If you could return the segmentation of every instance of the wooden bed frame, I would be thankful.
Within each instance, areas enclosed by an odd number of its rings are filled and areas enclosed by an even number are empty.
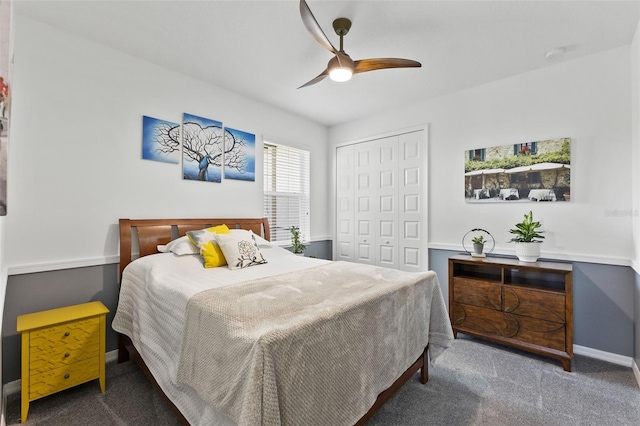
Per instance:
[[[270,230],[267,218],[206,218],[204,219],[119,219],[120,248],[120,282],[125,267],[138,257],[157,253],[157,245],[164,245],[176,238],[183,236],[189,231],[225,224],[232,229],[245,229],[250,230],[270,241]],[[423,353],[389,388],[379,394],[375,402],[367,413],[357,422],[355,426],[363,426],[377,411],[388,400],[420,369],[420,383],[425,384],[428,380],[428,347],[425,347]],[[185,426],[189,424],[184,416],[163,391],[135,348],[128,336],[119,333],[118,344],[118,362],[128,361],[132,357],[159,393]],[[140,256],[134,256],[134,251],[137,247]]]

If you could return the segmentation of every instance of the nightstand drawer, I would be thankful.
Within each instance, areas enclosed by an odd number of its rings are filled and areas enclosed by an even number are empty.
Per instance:
[[[90,358],[98,356],[100,348],[100,337],[99,332],[89,336],[81,342],[72,342],[59,345],[50,345],[32,346],[30,352],[30,375],[41,373]]]
[[[93,318],[65,323],[30,332],[30,347],[52,347],[63,346],[67,344],[81,344],[85,341],[98,333],[100,325],[99,318],[95,317]]]
[[[85,382],[94,379],[98,377],[100,372],[100,361],[98,357],[82,361],[49,371],[44,373],[32,375],[29,380],[30,381],[29,392],[29,399],[33,400]]]

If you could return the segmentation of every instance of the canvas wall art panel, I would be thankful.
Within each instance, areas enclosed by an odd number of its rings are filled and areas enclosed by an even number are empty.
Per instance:
[[[0,2],[0,216],[5,216],[7,213],[7,200],[8,148],[10,131],[11,91],[11,56],[12,58],[10,35],[11,37],[11,2]]]
[[[185,113],[183,115],[183,133],[182,137],[183,165],[183,179],[211,182],[221,182],[222,176],[222,168],[224,157],[224,140],[222,122]]]
[[[143,159],[163,162],[175,164],[179,164],[180,154],[180,124],[147,116],[143,116],[143,140],[142,157]]]
[[[224,175],[225,179],[229,179],[249,181],[255,181],[255,135],[253,134],[230,128],[225,128],[225,158]]]
[[[467,203],[520,203],[543,202],[567,202],[571,200],[571,138],[554,139],[474,149],[465,151],[464,195]]]

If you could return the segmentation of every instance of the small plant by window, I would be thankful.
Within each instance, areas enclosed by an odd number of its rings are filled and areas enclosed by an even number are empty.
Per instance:
[[[298,254],[303,253],[307,246],[302,242],[302,236],[298,227],[292,225],[289,229],[291,233],[291,239],[292,249],[293,253]]]

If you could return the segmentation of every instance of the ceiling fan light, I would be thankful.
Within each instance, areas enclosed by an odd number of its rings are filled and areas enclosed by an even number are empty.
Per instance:
[[[344,67],[334,67],[329,73],[330,78],[334,81],[339,82],[345,82],[351,79],[352,75],[352,71],[348,68]]]

